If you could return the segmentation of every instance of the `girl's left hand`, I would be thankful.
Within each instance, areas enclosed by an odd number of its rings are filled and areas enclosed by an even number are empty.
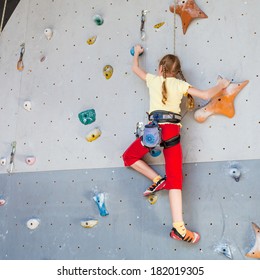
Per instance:
[[[138,56],[142,53],[143,53],[144,50],[141,45],[137,44],[139,45],[137,45],[134,47],[135,53],[136,54],[138,54]]]

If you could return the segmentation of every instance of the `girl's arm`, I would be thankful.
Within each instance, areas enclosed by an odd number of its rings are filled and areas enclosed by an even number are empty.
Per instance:
[[[140,45],[136,45],[134,49],[134,54],[132,67],[132,71],[139,77],[143,80],[146,80],[146,74],[147,74],[141,67],[140,69],[139,62],[139,56],[142,52],[143,54],[143,49]]]
[[[206,90],[202,90],[192,87],[191,86],[188,90],[188,93],[194,97],[197,97],[206,100],[208,100],[215,96],[217,93],[223,89],[225,89],[230,83],[230,81],[226,79],[222,78],[219,78],[217,82],[217,85],[213,87]]]

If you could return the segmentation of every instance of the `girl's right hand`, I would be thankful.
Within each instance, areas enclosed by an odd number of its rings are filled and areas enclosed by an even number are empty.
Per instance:
[[[227,87],[228,87],[231,82],[230,80],[224,78],[220,78],[220,76],[217,81],[217,83],[219,86],[220,84],[223,89]]]
[[[144,50],[141,45],[137,44],[134,48],[135,54],[139,56],[142,52],[143,53]]]

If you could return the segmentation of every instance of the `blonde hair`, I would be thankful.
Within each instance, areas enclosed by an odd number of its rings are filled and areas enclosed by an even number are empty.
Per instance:
[[[169,77],[179,77],[183,80],[186,81],[181,69],[180,59],[176,56],[171,54],[166,54],[161,60],[158,67],[162,66],[162,72],[164,80],[162,84],[162,103],[166,105],[167,97],[166,78]],[[193,97],[189,94],[188,93],[187,98],[186,106],[188,110],[192,110],[194,107],[194,101]]]

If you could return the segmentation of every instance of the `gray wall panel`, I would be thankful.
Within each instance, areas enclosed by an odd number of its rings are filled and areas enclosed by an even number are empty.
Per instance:
[[[167,191],[158,192],[158,200],[153,206],[142,195],[143,191],[150,182],[130,169],[121,168],[95,169],[48,172],[18,173],[9,175],[1,175],[0,193],[6,200],[6,204],[0,207],[0,225],[1,259],[227,259],[224,255],[217,253],[216,246],[227,243],[231,248],[234,259],[248,259],[244,256],[254,243],[254,236],[251,226],[251,222],[260,223],[259,216],[259,204],[258,179],[259,161],[239,161],[238,163],[243,175],[238,183],[227,173],[230,162],[184,164],[184,176],[183,205],[184,219],[188,228],[196,230],[201,233],[201,240],[196,246],[173,240],[169,237],[171,226],[170,210]],[[109,215],[105,217],[100,217],[98,208],[93,199],[94,193],[104,192],[106,197],[106,204]],[[88,218],[98,219],[98,225],[90,229],[81,228],[80,221]],[[29,230],[26,226],[26,222],[32,218],[37,218],[41,221],[37,229]],[[158,172],[163,173],[163,166],[155,166]]]

